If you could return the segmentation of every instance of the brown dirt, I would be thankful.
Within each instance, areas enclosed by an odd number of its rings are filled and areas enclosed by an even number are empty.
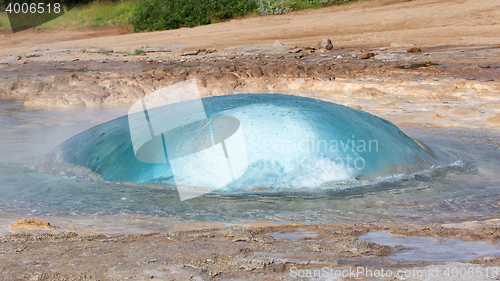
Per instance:
[[[9,225],[9,228],[13,229],[17,229],[36,228],[44,228],[55,229],[59,227],[53,226],[49,223],[41,221],[37,219],[22,219],[24,220],[17,221]]]

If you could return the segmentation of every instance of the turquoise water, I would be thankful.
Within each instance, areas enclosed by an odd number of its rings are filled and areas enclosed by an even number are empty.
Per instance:
[[[452,162],[441,165],[424,161],[418,169],[389,175],[385,173],[364,178],[351,177],[338,179],[325,177],[326,181],[319,183],[306,178],[301,189],[300,184],[274,188],[272,183],[264,188],[229,192],[216,192],[186,201],[180,201],[176,189],[166,184],[142,183],[131,183],[99,179],[94,172],[70,173],[61,168],[41,172],[35,168],[53,149],[73,136],[103,122],[125,115],[127,108],[110,111],[53,111],[24,107],[21,102],[12,101],[0,103],[0,117],[3,135],[0,144],[2,157],[0,161],[0,214],[25,216],[66,217],[86,215],[95,216],[132,214],[191,220],[230,222],[249,222],[256,221],[318,223],[353,222],[371,222],[389,220],[409,222],[444,222],[493,218],[498,211],[500,155],[498,134],[479,130],[402,128],[407,135],[436,151],[446,151],[446,155],[456,155]]]
[[[409,248],[393,254],[389,256],[390,259],[408,261],[430,261],[437,262],[460,261],[470,260],[488,255],[500,255],[500,245],[496,244],[491,244],[484,241],[463,241],[458,239],[446,238],[437,239],[430,237],[414,237],[402,238],[390,235],[385,231],[377,231],[360,236],[359,239],[377,244],[394,247],[399,245],[406,248]]]
[[[439,166],[447,166],[458,158],[443,152],[440,148],[425,146],[414,141],[390,122],[367,113],[340,105],[308,98],[273,94],[244,94],[206,98],[202,100],[206,113],[212,120],[217,116],[226,116],[237,118],[244,136],[238,144],[231,144],[238,147],[232,150],[246,150],[245,156],[232,162],[244,161],[249,163],[243,175],[221,189],[226,191],[279,190],[313,188],[320,186],[334,187],[339,182],[358,180],[373,180],[381,176],[391,176],[397,174],[410,174]],[[72,138],[58,147],[39,164],[40,170],[49,170],[55,167],[62,170],[71,170],[85,168],[100,175],[104,180],[142,183],[155,183],[173,186],[176,184],[170,163],[147,163],[139,161],[136,157],[132,143],[128,116],[124,116],[95,127]],[[196,151],[192,147],[200,146],[206,149],[210,135],[204,136],[204,132],[209,130],[208,122],[197,122],[189,126],[163,137],[176,143],[170,146],[166,140],[168,153],[189,150]],[[192,182],[202,182],[207,185],[217,185],[205,179],[210,176],[194,172]],[[181,166],[186,169],[194,162],[204,162],[203,156],[192,155]],[[226,159],[220,162],[210,161],[211,170],[215,173],[227,166]],[[174,109],[170,107],[149,110],[150,116]],[[212,181],[221,181],[220,177],[213,177]],[[164,154],[163,147],[159,147],[159,154]]]

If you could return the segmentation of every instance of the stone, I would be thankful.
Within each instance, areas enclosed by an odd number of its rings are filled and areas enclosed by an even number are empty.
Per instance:
[[[173,44],[171,45],[156,47],[148,47],[142,48],[142,49],[144,53],[159,52],[171,52],[183,50],[184,46],[183,44]]]
[[[21,60],[21,57],[16,55],[17,56],[10,56],[5,58],[1,60],[0,59],[0,64],[8,64],[13,63],[19,60]]]
[[[65,52],[79,51],[82,49],[75,49],[65,48],[61,48],[63,49],[58,49],[43,51],[32,52],[28,52],[26,55],[26,58],[37,57],[43,56],[46,55],[50,55]]]
[[[409,53],[417,53],[421,51],[422,50],[418,47],[414,47],[410,48],[406,51]]]
[[[273,47],[279,47],[284,46],[286,45],[282,42],[278,40],[277,40],[273,43]]]
[[[102,52],[108,53],[112,53],[113,51],[112,49],[106,48],[89,48],[91,49],[86,49],[86,52],[89,53],[104,53]]]
[[[17,229],[36,228],[48,228],[50,229],[57,228],[59,227],[53,226],[49,223],[41,221],[37,219],[22,219],[24,220],[17,221],[9,225],[9,228],[13,229]]]
[[[26,58],[37,57],[41,56],[43,52],[29,52],[25,54]]]
[[[188,56],[197,55],[199,54],[199,50],[195,50],[195,51],[186,52],[180,55],[183,56]]]
[[[368,59],[375,56],[375,54],[373,53],[368,53],[361,55],[360,58],[363,59]]]
[[[329,38],[325,38],[321,40],[318,45],[318,49],[325,50],[331,50],[333,47],[333,45],[330,39]]]
[[[389,55],[377,55],[373,58],[376,60],[383,61],[394,62],[398,60],[398,56],[391,54],[387,54]]]

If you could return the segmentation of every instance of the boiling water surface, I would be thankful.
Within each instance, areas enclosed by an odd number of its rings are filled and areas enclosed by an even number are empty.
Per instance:
[[[446,222],[493,218],[499,210],[500,162],[499,137],[497,133],[478,130],[401,128],[407,135],[429,146],[440,147],[458,157],[453,163],[428,169],[411,174],[399,174],[368,180],[347,180],[313,187],[225,192],[215,192],[181,202],[175,189],[155,185],[108,181],[87,176],[70,175],[61,170],[56,169],[46,172],[36,171],[36,165],[57,146],[78,133],[109,120],[125,115],[128,109],[100,111],[55,111],[25,107],[18,101],[2,101],[0,105],[0,123],[2,134],[0,141],[0,217],[54,217],[63,218],[90,217],[96,220],[117,216],[130,215],[148,218],[154,217],[215,222],[251,222],[255,221],[317,223],[396,221],[407,222]]]

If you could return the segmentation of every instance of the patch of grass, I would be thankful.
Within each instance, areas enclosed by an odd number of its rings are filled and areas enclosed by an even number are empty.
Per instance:
[[[7,13],[5,12],[0,12],[0,30],[11,29],[10,24]]]
[[[133,26],[134,32],[143,31],[152,31],[170,29],[176,29],[182,27],[191,27],[224,21],[229,19],[243,17],[249,14],[256,13],[261,15],[282,14],[297,10],[312,8],[318,8],[358,1],[356,0],[140,0],[130,21]]]
[[[346,4],[350,3],[357,2],[357,0],[285,0],[285,2],[289,4],[295,10],[300,10],[314,8],[320,8],[330,6]]]
[[[135,56],[142,54],[140,53],[144,53],[145,52],[141,49],[135,49],[134,51],[134,55],[137,55]]]
[[[170,29],[174,29],[182,27],[192,27],[234,18],[242,17],[248,14],[257,7],[254,0],[143,0],[139,2],[134,14],[130,21],[133,25],[135,32],[140,31],[152,31]]]
[[[81,49],[81,52],[84,53],[86,52],[86,49]]]
[[[250,14],[259,14],[263,15],[288,13],[292,11],[313,8],[317,8],[354,2],[358,0],[123,0],[119,1],[105,0],[103,1],[94,1],[88,4],[76,7],[62,16],[35,28],[36,31],[51,30],[72,27],[86,27],[93,28],[107,26],[128,26],[132,24],[135,32],[161,30],[195,26],[221,22],[235,18],[240,18]],[[0,11],[0,29],[11,29],[7,14]]]
[[[258,13],[262,15],[281,14],[287,13],[293,11],[293,8],[292,3],[286,2],[283,0],[256,0]]]
[[[103,50],[99,53],[107,55],[109,53],[107,51]]]
[[[129,21],[137,5],[137,1],[133,0],[131,1],[119,1],[115,2],[111,1],[95,1],[91,3],[74,8],[60,17],[52,21],[46,23],[40,26],[43,30],[45,28],[62,27],[88,27],[93,28],[110,25],[119,26],[125,26],[130,24]]]

